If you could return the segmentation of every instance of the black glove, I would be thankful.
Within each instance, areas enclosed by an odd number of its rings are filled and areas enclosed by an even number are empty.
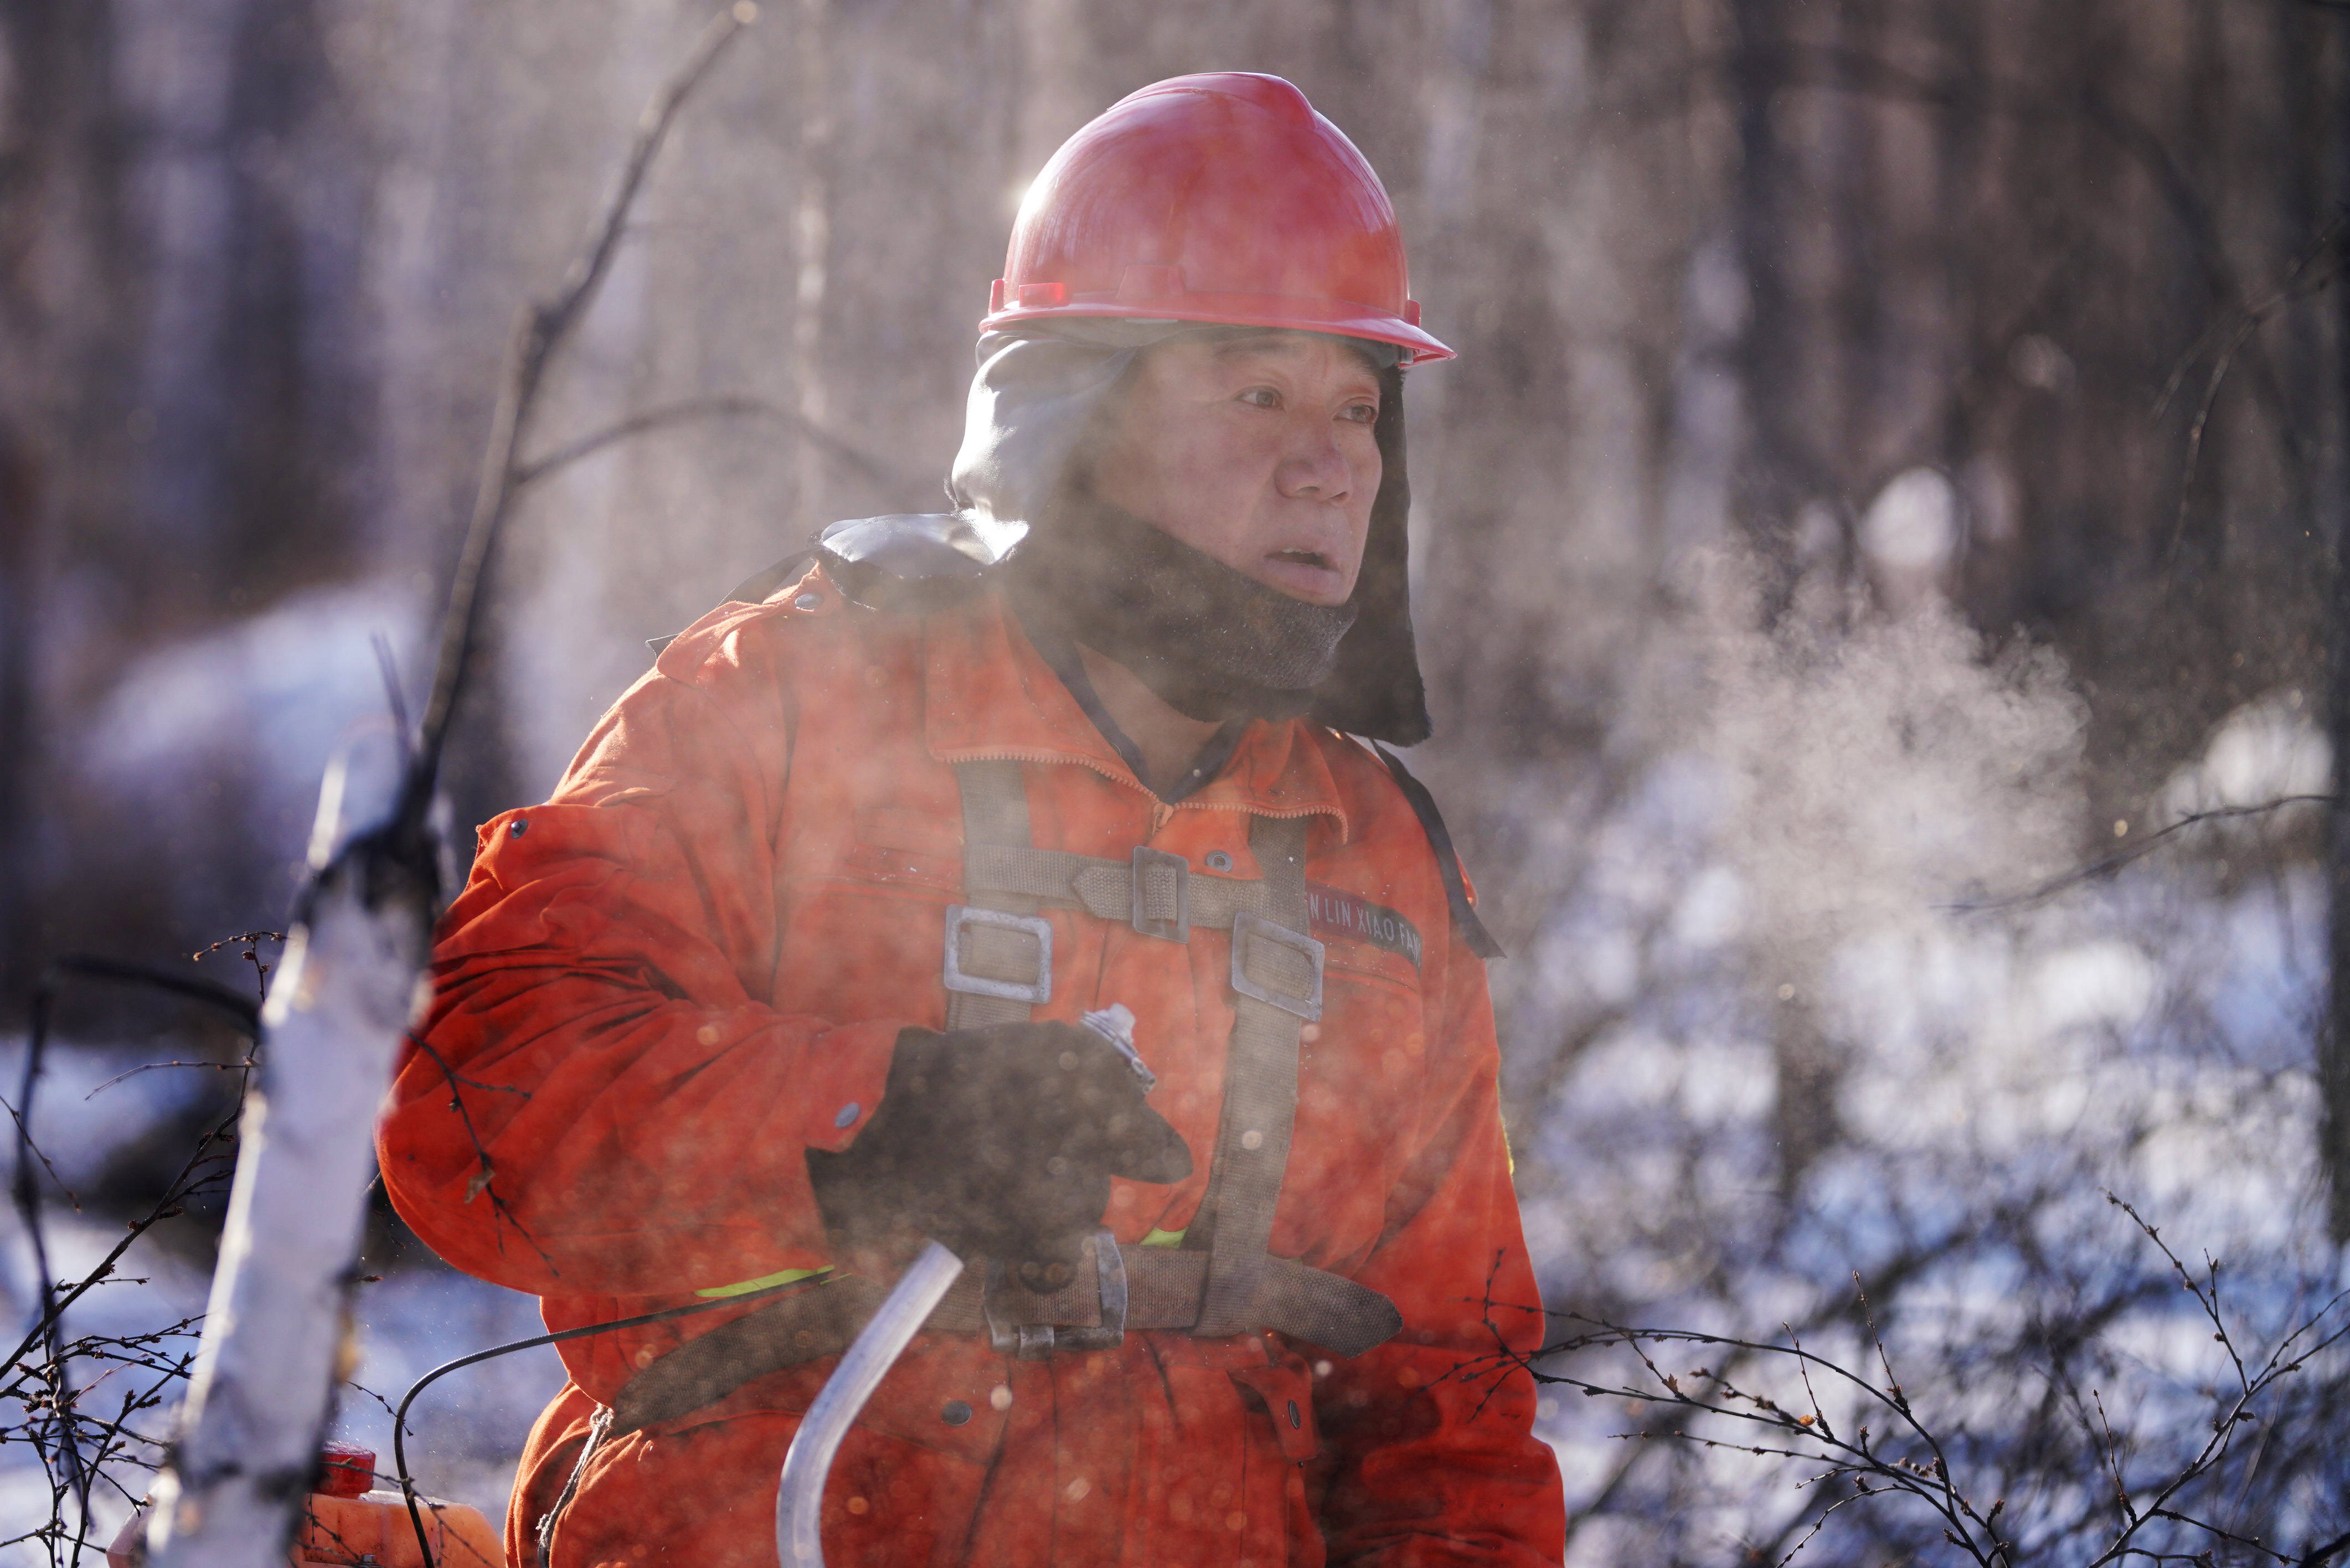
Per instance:
[[[1193,1169],[1189,1149],[1172,1127],[1144,1103],[1144,1088],[1125,1055],[1094,1031],[1058,1023],[1034,1023],[947,1033],[909,1028],[899,1035],[880,1105],[848,1150],[838,1153],[810,1149],[806,1157],[812,1185],[827,1226],[851,1249],[884,1247],[910,1233],[930,1236],[965,1258],[983,1255],[1018,1265],[1021,1282],[1036,1290],[1059,1289],[1081,1258],[1081,1241],[1100,1226],[1113,1175],[1157,1184],[1182,1180]]]

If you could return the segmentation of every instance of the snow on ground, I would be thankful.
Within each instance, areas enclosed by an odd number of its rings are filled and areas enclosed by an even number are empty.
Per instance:
[[[394,1404],[415,1380],[436,1365],[492,1345],[544,1333],[534,1300],[437,1266],[404,1270],[360,1291],[359,1313],[362,1362],[352,1386],[343,1390],[334,1435],[375,1449],[381,1476],[392,1472],[390,1415],[369,1391]],[[421,1490],[479,1507],[494,1521],[502,1521],[517,1457],[536,1413],[563,1384],[562,1369],[552,1348],[541,1347],[462,1370],[428,1389],[411,1413],[408,1461]],[[72,1333],[136,1333],[201,1312],[209,1279],[182,1262],[140,1263],[145,1282],[94,1292],[68,1315]],[[0,1449],[0,1519],[17,1530],[47,1512],[47,1484],[28,1451],[14,1444]],[[53,1259],[65,1278],[94,1264],[116,1238],[110,1228],[53,1213],[47,1219]],[[109,1540],[129,1512],[121,1499],[108,1497],[94,1504],[100,1541]],[[11,1323],[31,1322],[20,1268],[10,1281]],[[0,1555],[7,1568],[47,1562],[39,1549],[20,1547]],[[12,1257],[24,1256],[22,1231],[11,1223],[6,1237]]]
[[[376,1449],[380,1473],[391,1473],[390,1419],[383,1401],[395,1402],[426,1370],[462,1355],[545,1332],[533,1300],[427,1262],[361,1286],[356,1303],[362,1365],[341,1397],[335,1435]],[[412,1474],[424,1491],[479,1506],[494,1520],[502,1519],[516,1458],[537,1411],[563,1383],[561,1366],[551,1347],[539,1347],[464,1369],[433,1386],[411,1411],[409,1453]],[[143,1073],[108,1082],[156,1055],[152,1051],[53,1043],[34,1121],[36,1139],[68,1188],[92,1181],[109,1151],[165,1123],[192,1096],[192,1070]],[[119,1275],[76,1303],[67,1317],[68,1334],[126,1334],[151,1331],[202,1313],[210,1281],[204,1265],[147,1241],[127,1254]],[[61,1280],[79,1280],[120,1241],[121,1220],[78,1212],[54,1194],[43,1215],[53,1270]],[[26,1447],[0,1444],[0,1519],[13,1533],[47,1512],[47,1486]],[[35,1318],[29,1243],[12,1210],[0,1219],[0,1285],[5,1285],[8,1324],[29,1326]],[[101,1544],[120,1526],[130,1505],[120,1498],[101,1497],[94,1505]],[[0,1077],[13,1093],[23,1064],[21,1041],[0,1049]],[[0,1552],[0,1568],[47,1562],[37,1547]],[[149,1430],[169,1430],[168,1413],[158,1412]]]
[[[1986,659],[1960,628],[1928,618],[1806,642],[1730,636],[1702,666],[1718,708],[1679,716],[1679,741],[1638,768],[1580,841],[1554,841],[1555,903],[1523,960],[1493,971],[1516,1105],[1520,1188],[1549,1303],[1768,1341],[1809,1322],[1815,1349],[1860,1274],[1896,1272],[1898,1300],[1877,1302],[1889,1340],[1951,1420],[1994,1431],[2021,1387],[1991,1347],[2024,1343],[2028,1320],[2165,1264],[2104,1191],[2134,1202],[2190,1262],[2223,1258],[2246,1343],[2277,1335],[2343,1279],[2324,1238],[2313,1045],[2324,999],[2325,888],[2291,836],[2308,831],[2310,806],[2186,830],[2114,873],[2027,898],[2074,858],[2065,815],[2078,810],[2077,708],[2055,669],[2029,651]],[[2117,845],[2186,814],[2324,789],[2330,758],[2287,693],[2231,714]],[[2100,1348],[2128,1378],[2116,1408],[2151,1436],[2204,1429],[2220,1348],[2176,1282],[2116,1318]],[[1709,1453],[1690,1459],[1721,1491],[1663,1529],[1700,1559],[1768,1535],[1799,1476],[1777,1462]],[[1542,1406],[1578,1511],[1619,1475],[1640,1410],[1568,1393]],[[1607,1519],[1578,1534],[1570,1560],[1594,1565],[1659,1552]]]

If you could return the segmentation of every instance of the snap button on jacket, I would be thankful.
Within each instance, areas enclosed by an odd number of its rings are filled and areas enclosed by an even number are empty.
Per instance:
[[[1139,846],[1184,860],[1190,878],[1253,877],[1252,815],[1305,818],[1309,934],[1326,949],[1321,1015],[1303,1032],[1295,1128],[1267,1251],[1383,1293],[1402,1314],[1401,1333],[1353,1358],[1275,1334],[1133,1330],[1119,1347],[1024,1362],[992,1351],[985,1333],[920,1335],[867,1407],[831,1474],[823,1531],[834,1567],[1555,1563],[1564,1521],[1555,1460],[1531,1431],[1535,1387],[1509,1359],[1539,1345],[1544,1324],[1513,1193],[1496,1090],[1498,1057],[1482,962],[1454,936],[1433,850],[1408,800],[1371,751],[1304,721],[1252,723],[1220,776],[1172,806],[1144,790],[992,596],[919,618],[850,605],[815,570],[763,605],[727,604],[677,639],[598,724],[550,800],[484,825],[471,877],[438,933],[433,1007],[398,1077],[379,1139],[388,1189],[403,1217],[443,1258],[481,1277],[541,1296],[548,1326],[562,1330],[714,1298],[835,1266],[806,1179],[806,1150],[847,1148],[879,1101],[898,1032],[945,1023],[942,937],[964,865],[955,763],[1018,762],[1036,847],[1123,861]],[[625,1562],[729,1568],[773,1564],[775,1476],[799,1418],[834,1365],[827,1357],[756,1376],[707,1407],[588,1446],[591,1421],[643,1367],[740,1314],[723,1310],[561,1345],[569,1381],[531,1435],[506,1526],[513,1562],[536,1562],[537,1521],[564,1501],[546,1542],[552,1568]],[[1105,1225],[1128,1246],[1174,1244],[1197,1213],[1211,1168],[1233,1018],[1229,930],[1194,925],[1180,942],[1077,908],[1052,908],[1050,1020],[1124,1002],[1158,1084],[1150,1102],[1190,1143],[1195,1172],[1176,1187],[1116,1182]]]

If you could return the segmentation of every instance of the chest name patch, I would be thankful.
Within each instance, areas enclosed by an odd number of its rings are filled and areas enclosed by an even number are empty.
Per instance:
[[[1334,936],[1361,940],[1406,958],[1418,969],[1421,961],[1421,936],[1412,922],[1397,912],[1352,893],[1309,882],[1305,891],[1312,935],[1320,940]]]

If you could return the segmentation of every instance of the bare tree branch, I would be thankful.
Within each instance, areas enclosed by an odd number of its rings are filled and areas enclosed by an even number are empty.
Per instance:
[[[2074,886],[2110,874],[2146,856],[2164,842],[2189,828],[2210,822],[2259,816],[2298,804],[2337,805],[2338,797],[2329,794],[2297,794],[2254,805],[2221,807],[2190,814],[2126,848],[2081,865],[2023,892],[1994,899],[1939,905],[1939,909],[1956,912],[1970,913],[2014,908],[2042,900]]]
[[[1638,1328],[1566,1314],[1552,1314],[1590,1324],[1589,1330],[1555,1342],[1523,1363],[1538,1381],[1667,1409],[1684,1417],[1712,1417],[1765,1430],[1752,1438],[1717,1438],[1653,1422],[1627,1438],[1681,1440],[1701,1448],[1825,1463],[1813,1482],[1847,1477],[1862,1497],[1890,1491],[1917,1499],[1942,1521],[1943,1539],[1980,1564],[2012,1563],[2018,1554],[1996,1526],[2006,1499],[1982,1510],[1962,1490],[1938,1430],[1913,1409],[1886,1365],[1886,1387],[1804,1348],[1799,1341],[1766,1343],[1704,1332]],[[2174,1506],[2174,1499],[2223,1460],[2238,1425],[2255,1418],[2249,1406],[2302,1364],[2274,1357],[2222,1406],[2209,1438],[2183,1468],[2166,1477],[2142,1505],[2122,1469],[2119,1440],[2099,1409],[2098,1462],[2109,1480],[2117,1521],[2111,1537],[2086,1566],[2095,1568],[2134,1557],[2166,1558],[2135,1543],[2153,1522],[2175,1524],[2230,1543],[2274,1563],[2292,1564],[2293,1555]],[[1806,1379],[1812,1371],[1838,1379],[1907,1427],[1917,1459],[1874,1442],[1866,1424],[1849,1439],[1835,1433],[1820,1409],[1798,1416],[1764,1394],[1740,1387],[1728,1372],[1701,1367],[1679,1375],[1665,1372],[1646,1346],[1685,1344],[1731,1349],[1747,1356],[1792,1358]],[[1535,1369],[1534,1362],[1607,1345],[1630,1350],[1648,1375],[1649,1384],[1609,1383]],[[2314,1549],[2303,1561],[2322,1561],[2350,1542],[2348,1539]],[[2223,1321],[2216,1334],[2232,1357],[2238,1353]],[[1845,1498],[1820,1511],[1821,1521],[1852,1500]],[[2321,1343],[2337,1343],[2350,1329],[2339,1326]],[[1818,1532],[1816,1524],[1796,1542],[1798,1551]],[[2160,1246],[2158,1234],[2140,1219],[2139,1227]],[[2339,1300],[2322,1310],[2313,1324],[2333,1313]]]
[[[507,371],[498,398],[477,498],[451,587],[432,691],[421,719],[420,739],[400,807],[401,826],[411,833],[421,831],[453,711],[479,633],[480,595],[487,561],[522,486],[521,452],[546,368],[598,292],[625,231],[629,213],[679,111],[740,31],[757,18],[757,7],[748,0],[738,1],[712,18],[688,56],[641,115],[619,182],[584,254],[574,262],[556,296],[525,307],[509,348]]]
[[[513,483],[518,492],[564,467],[633,436],[702,419],[722,417],[756,417],[788,424],[878,483],[890,483],[899,478],[879,459],[795,413],[764,400],[743,395],[727,395],[683,400],[650,409],[571,441],[541,457],[518,464]]]
[[[2220,391],[2236,356],[2267,320],[2299,300],[2322,293],[2337,282],[2350,264],[2350,253],[2339,246],[2346,218],[2339,214],[2324,227],[2291,268],[2284,281],[2262,300],[2243,306],[2228,330],[2226,340],[2213,362],[2189,429],[2175,519],[2163,557],[2164,571],[2168,572],[2184,536],[2203,440]],[[2215,323],[2181,358],[2157,400],[2154,414],[2158,419],[2178,389],[2189,366],[2209,346],[2219,328]],[[2333,265],[2305,277],[2303,274],[2331,248],[2337,252]]]

